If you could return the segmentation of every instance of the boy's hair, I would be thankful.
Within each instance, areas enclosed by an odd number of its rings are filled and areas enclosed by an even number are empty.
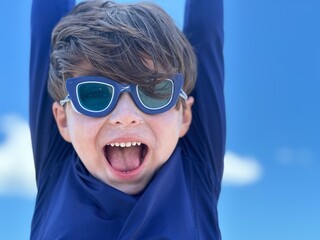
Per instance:
[[[80,3],[66,16],[60,21],[53,31],[52,36],[52,48],[49,75],[48,88],[50,94],[54,100],[58,101],[64,98],[67,94],[65,86],[65,80],[71,77],[83,75],[93,75],[106,76],[119,82],[139,84],[148,84],[155,79],[165,79],[178,72],[182,73],[185,79],[184,88],[187,94],[193,89],[196,77],[196,59],[192,47],[167,13],[158,6],[151,3],[119,4],[109,1],[94,0]]]

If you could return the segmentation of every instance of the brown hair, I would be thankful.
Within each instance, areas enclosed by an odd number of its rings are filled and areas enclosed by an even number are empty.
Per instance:
[[[80,3],[66,16],[60,21],[53,31],[52,36],[52,48],[49,75],[48,88],[50,94],[54,100],[58,101],[64,98],[67,94],[65,87],[65,80],[76,75],[95,75],[106,76],[115,80],[126,83],[145,84],[155,79],[160,80],[165,79],[178,72],[182,73],[185,79],[184,88],[187,94],[193,89],[196,77],[196,59],[192,47],[167,13],[157,5],[150,3],[120,4],[109,1],[94,0]]]

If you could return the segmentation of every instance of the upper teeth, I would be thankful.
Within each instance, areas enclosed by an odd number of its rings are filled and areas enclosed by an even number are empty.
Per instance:
[[[141,142],[115,142],[117,143],[113,143],[107,144],[113,147],[115,146],[118,147],[129,147],[138,145],[139,147],[141,144]]]

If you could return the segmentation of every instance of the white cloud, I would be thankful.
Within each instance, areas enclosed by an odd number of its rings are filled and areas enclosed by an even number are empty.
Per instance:
[[[257,182],[261,178],[262,174],[262,167],[256,159],[252,157],[247,157],[236,155],[235,153],[228,151],[225,155],[225,164],[223,180],[224,184],[241,186],[251,184]]]
[[[314,156],[311,150],[307,149],[296,149],[285,147],[278,149],[276,153],[276,160],[282,165],[288,166],[290,165],[294,165],[300,167],[311,167],[314,162]]]
[[[4,141],[0,142],[0,195],[10,195],[34,197],[36,193],[35,179],[30,135],[29,128],[27,121],[15,115],[7,115],[0,118],[0,131],[5,135]]]

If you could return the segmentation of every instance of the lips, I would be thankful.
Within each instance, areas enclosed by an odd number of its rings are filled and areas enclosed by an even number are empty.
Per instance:
[[[104,148],[104,154],[106,159],[114,170],[124,173],[129,173],[135,170],[140,167],[144,160],[148,150],[148,148],[146,145],[139,142],[117,142],[108,144]]]

